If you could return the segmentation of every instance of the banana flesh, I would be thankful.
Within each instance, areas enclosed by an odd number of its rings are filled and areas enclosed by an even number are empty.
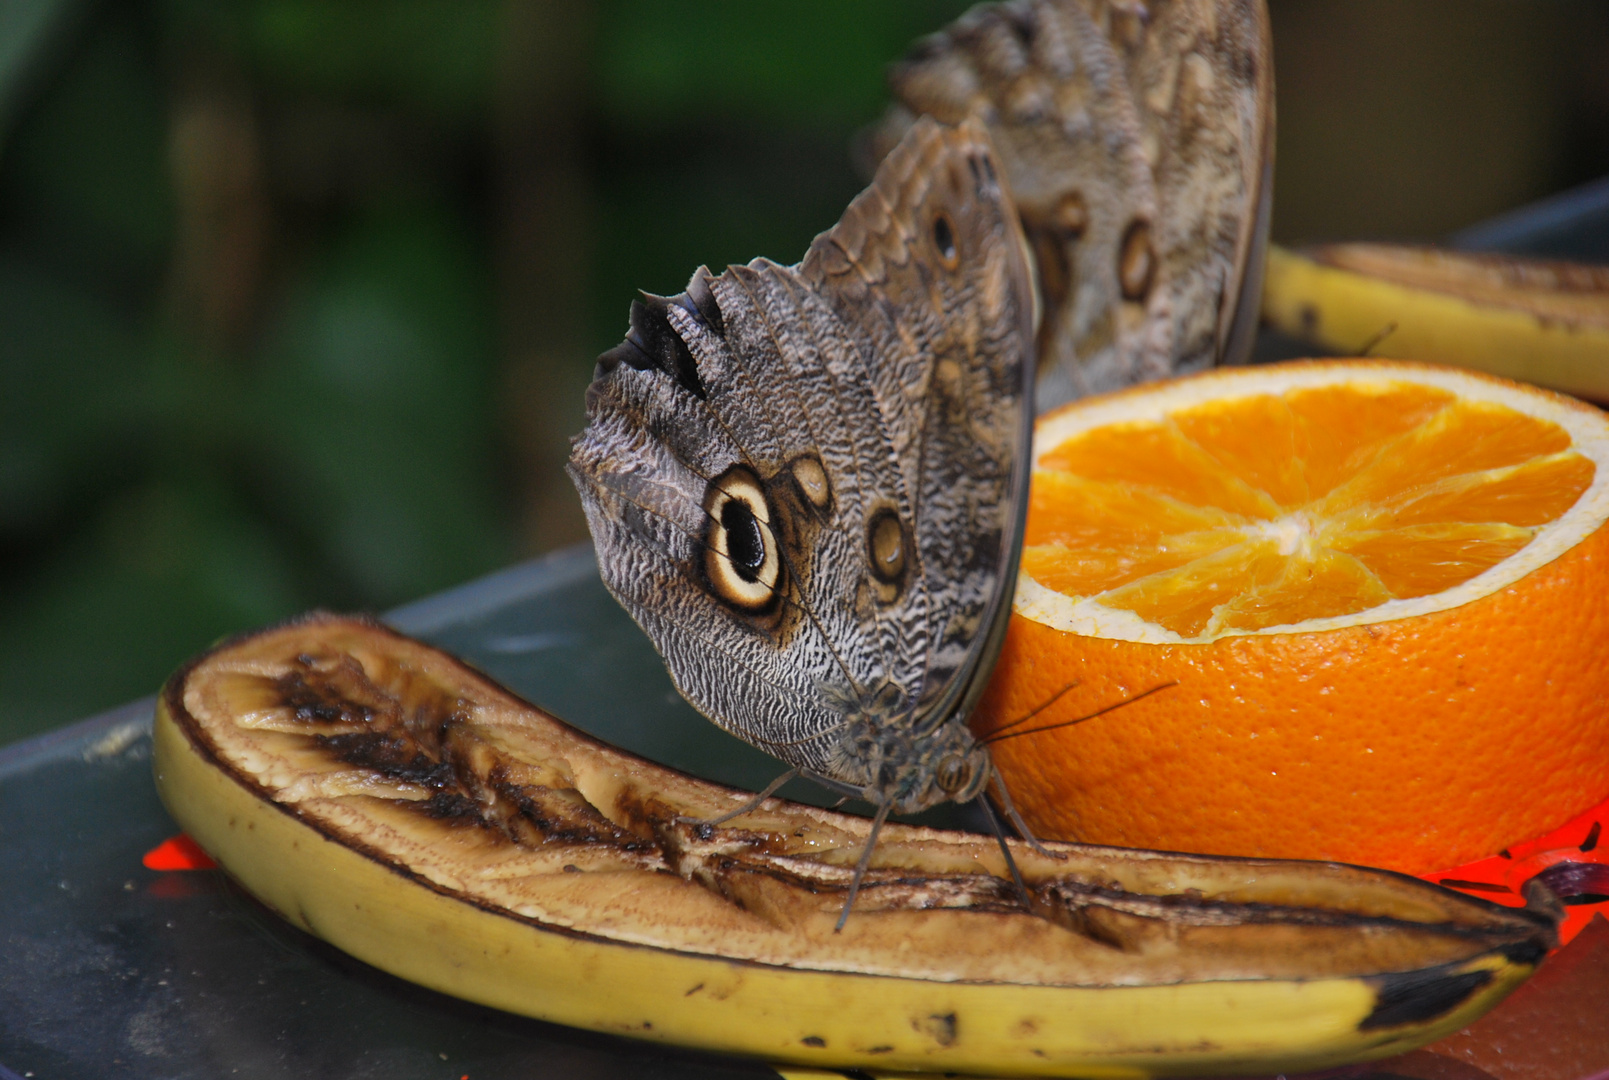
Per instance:
[[[1059,860],[1013,845],[1032,903],[1015,892],[994,838],[893,825],[885,829],[853,914],[841,934],[832,930],[870,824],[863,819],[774,800],[718,828],[699,823],[742,805],[749,796],[665,769],[589,739],[443,654],[367,621],[318,616],[226,643],[180,670],[163,690],[154,731],[157,786],[174,817],[236,880],[292,922],[381,969],[459,997],[560,1023],[809,1066],[1039,1076],[1127,1077],[1310,1070],[1400,1053],[1469,1024],[1525,978],[1555,941],[1556,908],[1507,909],[1399,875],[1336,864],[1220,858],[1056,844]]]
[[[1269,249],[1262,304],[1263,318],[1284,333],[1338,353],[1449,363],[1537,384],[1598,401],[1609,401],[1609,268],[1528,259],[1379,244],[1341,244],[1295,252],[1275,246]]]

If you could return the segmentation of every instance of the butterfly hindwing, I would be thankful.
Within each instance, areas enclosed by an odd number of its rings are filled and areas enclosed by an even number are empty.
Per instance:
[[[978,655],[994,614],[1010,598],[1000,585],[1013,579],[1016,518],[1025,494],[1033,320],[1031,285],[1018,225],[1011,214],[993,148],[980,126],[970,122],[952,133],[931,125],[890,155],[873,186],[852,204],[840,224],[813,244],[799,270],[862,335],[862,350],[878,406],[894,436],[893,450],[914,504],[898,506],[900,536],[908,550],[902,575],[879,580],[876,604],[917,626],[924,652],[916,691],[924,708],[944,695]],[[875,519],[863,524],[874,563],[879,529]]]
[[[819,524],[806,514],[790,514],[783,529],[789,494],[781,469],[814,447],[799,425],[779,421],[783,357],[765,337],[747,332],[745,309],[730,290],[732,271],[716,279],[696,274],[720,311],[720,319],[695,318],[696,305],[651,299],[667,330],[681,342],[698,374],[698,391],[668,367],[602,362],[588,395],[588,427],[573,447],[570,465],[592,530],[605,583],[655,642],[682,693],[723,726],[760,745],[804,739],[834,725],[840,718],[817,692],[822,682],[840,678],[835,649],[802,609],[801,588],[815,573]],[[765,580],[711,579],[731,564],[710,546],[723,487],[736,491],[739,482],[754,482],[774,509],[776,558]],[[720,580],[756,587],[736,604],[716,590]],[[805,755],[820,748],[802,743]]]
[[[575,441],[570,467],[589,517],[605,583],[653,639],[683,695],[718,724],[788,761],[828,776],[854,768],[837,745],[849,718],[875,707],[912,719],[917,696],[934,703],[972,671],[1009,592],[1026,470],[1032,296],[1015,215],[981,126],[951,129],[928,120],[915,127],[834,229],[818,238],[799,268],[759,260],[713,277],[701,270],[681,296],[640,301],[626,342],[603,357],[588,396],[588,429]]]

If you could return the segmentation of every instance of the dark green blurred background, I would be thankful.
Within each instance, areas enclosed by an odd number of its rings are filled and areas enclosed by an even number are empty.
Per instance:
[[[619,338],[633,290],[677,291],[693,268],[767,255],[793,262],[861,186],[847,150],[853,133],[882,109],[882,65],[967,6],[950,0],[729,0],[701,3],[637,0],[0,0],[0,744],[152,691],[172,666],[217,637],[315,606],[380,610],[586,535],[574,495],[560,468],[595,355]],[[1600,0],[1273,0],[1280,129],[1274,233],[1282,241],[1369,236],[1427,239],[1609,171],[1609,7]]]

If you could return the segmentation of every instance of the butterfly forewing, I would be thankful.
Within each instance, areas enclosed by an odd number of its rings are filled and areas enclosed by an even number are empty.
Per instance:
[[[1034,254],[1046,313],[1039,334],[1038,406],[1045,410],[1077,396],[1242,358],[1255,308],[1272,148],[1272,75],[1267,16],[1264,0],[1016,0],[976,7],[944,31],[922,41],[890,75],[898,102],[872,145],[885,145],[918,114],[954,122],[971,115],[984,120],[1001,154]]]
[[[1255,300],[1258,283],[1245,281],[1249,266],[1261,257],[1253,250],[1259,215],[1266,215],[1273,122],[1273,102],[1268,19],[1262,0],[1168,0],[1150,3],[1144,33],[1121,36],[1134,42],[1126,68],[1152,153],[1163,210],[1155,223],[1159,281],[1168,283],[1171,335],[1180,368],[1207,366],[1215,354],[1228,363],[1243,358],[1230,352],[1239,295],[1248,291]]]

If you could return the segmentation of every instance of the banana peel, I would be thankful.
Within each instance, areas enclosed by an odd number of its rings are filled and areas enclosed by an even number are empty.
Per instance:
[[[1352,243],[1296,251],[1270,246],[1262,297],[1262,318],[1283,333],[1337,353],[1448,363],[1541,385],[1597,401],[1609,401],[1609,268],[1397,245]]]
[[[513,696],[453,658],[369,621],[318,615],[225,643],[179,670],[162,692],[153,732],[157,787],[174,818],[231,876],[286,919],[374,966],[449,994],[558,1023],[812,1067],[1089,1077],[1258,1074],[1316,1069],[1401,1053],[1470,1024],[1524,979],[1554,943],[1559,909],[1539,893],[1528,910],[1501,907],[1400,875],[1337,864],[1207,857],[1053,843],[1054,859],[1012,844],[1030,897],[1016,892],[993,837],[892,825],[885,827],[854,911],[840,934],[833,929],[870,824],[864,819],[774,800],[719,827],[702,823],[744,804],[751,796],[657,766],[599,743]]]

